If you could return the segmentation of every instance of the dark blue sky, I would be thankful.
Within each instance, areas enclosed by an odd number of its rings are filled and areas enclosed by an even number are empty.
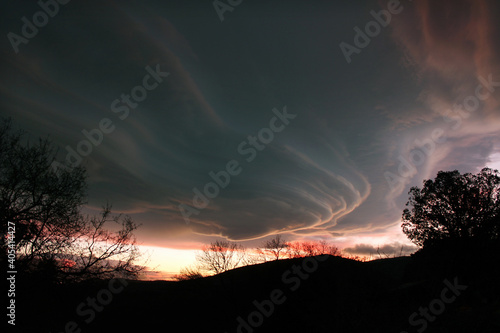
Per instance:
[[[28,131],[33,138],[48,135],[60,149],[61,160],[71,151],[80,152],[81,162],[74,156],[69,160],[87,167],[89,175],[89,210],[96,210],[108,200],[117,212],[127,213],[143,225],[137,234],[140,242],[153,245],[179,247],[220,236],[239,241],[256,239],[283,232],[289,238],[323,238],[351,246],[392,244],[406,240],[398,228],[409,188],[435,176],[439,169],[474,173],[486,165],[500,168],[500,119],[498,113],[500,87],[498,5],[493,1],[410,1],[392,2],[360,1],[243,1],[220,19],[211,1],[72,1],[47,8],[54,16],[36,14],[43,9],[34,1],[7,1],[1,5],[2,60],[0,68],[1,115],[12,117],[16,125]],[[193,204],[193,197],[208,184],[208,197]],[[390,22],[375,23],[374,13],[390,13]],[[22,26],[36,20],[38,33]],[[191,211],[188,224],[180,212]],[[219,185],[209,174],[219,173]],[[388,21],[388,15],[377,14],[379,19]],[[346,60],[345,45],[352,51]],[[229,162],[234,175],[226,173]]]

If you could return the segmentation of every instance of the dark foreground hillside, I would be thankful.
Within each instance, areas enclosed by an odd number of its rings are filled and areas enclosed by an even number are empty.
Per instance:
[[[29,295],[19,295],[16,321],[18,332],[222,332],[385,332],[500,332],[500,320],[499,253],[493,247],[475,252],[464,250],[460,252],[443,250],[438,253],[420,253],[414,256],[380,260],[364,263],[337,257],[319,257],[283,260],[240,268],[213,277],[181,282],[165,282],[126,281],[124,287],[118,282],[101,281],[70,286],[29,288],[29,282],[23,281],[18,287],[29,291]]]

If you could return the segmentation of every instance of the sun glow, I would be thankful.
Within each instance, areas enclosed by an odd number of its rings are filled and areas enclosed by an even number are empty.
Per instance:
[[[181,268],[193,264],[195,261],[195,254],[197,250],[185,250],[142,245],[138,247],[144,255],[144,258],[149,261],[146,263],[147,271],[153,271],[158,273],[146,273],[143,279],[151,280],[152,279],[163,279],[167,280],[172,278],[174,274],[178,274]]]

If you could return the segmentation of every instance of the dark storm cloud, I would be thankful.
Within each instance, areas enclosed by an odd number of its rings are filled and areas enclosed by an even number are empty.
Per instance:
[[[348,67],[338,46],[341,41],[351,42],[354,35],[353,27],[371,21],[370,10],[380,10],[375,2],[348,5],[278,2],[242,4],[221,23],[210,2],[73,1],[64,6],[16,55],[6,37],[3,41],[0,87],[3,113],[35,136],[51,136],[65,159],[67,146],[75,149],[84,136],[81,131],[97,129],[102,118],[109,118],[115,127],[83,161],[90,174],[90,209],[110,200],[117,211],[129,213],[143,224],[144,235],[159,243],[164,236],[185,235],[190,231],[202,235],[221,235],[235,240],[253,239],[278,232],[301,236],[344,235],[393,225],[400,217],[404,190],[431,173],[448,158],[450,168],[460,166],[471,168],[481,165],[498,147],[494,97],[476,113],[490,115],[486,126],[479,116],[468,118],[414,175],[395,189],[389,188],[383,173],[397,166],[397,155],[409,153],[415,138],[426,137],[442,113],[441,107],[474,91],[476,74],[486,75],[497,67],[488,2],[471,11],[466,1],[446,15],[445,7],[427,4],[409,5]],[[238,160],[242,169],[219,194],[186,225],[178,204],[192,205],[193,190],[213,181],[208,173],[222,171],[230,160]],[[296,115],[250,163],[238,150],[239,144],[268,126],[276,108],[281,111],[285,106],[290,114]],[[135,107],[129,107],[127,116],[113,110],[112,103],[142,83],[148,67],[170,73]],[[15,2],[0,26],[2,34],[21,31],[21,16],[29,17],[40,8]],[[474,150],[479,151],[476,157],[459,162],[457,158]],[[469,35],[470,50],[460,44],[461,37]],[[394,66],[403,58],[409,66]],[[440,16],[451,17],[450,21],[439,22]],[[416,31],[410,27],[414,23],[422,28]],[[466,20],[467,29],[456,22]]]

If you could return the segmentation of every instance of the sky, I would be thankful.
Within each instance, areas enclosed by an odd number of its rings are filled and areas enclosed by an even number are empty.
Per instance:
[[[136,233],[137,240],[150,255],[150,264],[161,271],[174,272],[193,262],[195,249],[216,239],[227,239],[251,248],[280,233],[288,240],[327,240],[353,254],[369,255],[379,247],[389,252],[411,244],[401,230],[401,217],[411,186],[421,186],[423,180],[434,178],[440,169],[474,173],[486,166],[500,169],[500,41],[499,4],[494,1],[314,1],[109,1],[44,0],[36,1],[4,1],[1,5],[0,116],[9,117],[33,139],[48,136],[59,149],[59,160],[86,167],[89,175],[88,212],[95,213],[108,201],[116,213],[128,214],[141,226]]]

